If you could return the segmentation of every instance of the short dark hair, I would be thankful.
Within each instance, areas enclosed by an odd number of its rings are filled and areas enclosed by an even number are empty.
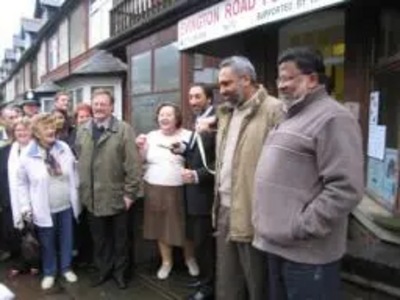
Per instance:
[[[62,96],[66,96],[70,97],[71,96],[69,92],[65,91],[59,91],[61,92],[57,92],[54,98],[56,102],[57,100],[58,102],[58,99]]]
[[[300,71],[304,74],[308,75],[314,73],[318,75],[318,79],[321,84],[325,84],[326,82],[325,66],[322,54],[320,52],[309,47],[293,47],[285,50],[281,53],[278,59],[278,66],[286,62],[294,62]]]
[[[156,118],[158,117],[160,112],[162,108],[166,107],[170,107],[173,108],[175,116],[176,122],[176,128],[180,128],[182,125],[183,121],[183,117],[181,109],[179,106],[173,103],[168,102],[164,102],[157,106],[156,111]]]
[[[190,88],[196,87],[200,87],[203,91],[207,99],[213,99],[213,89],[211,85],[204,83],[193,83]]]

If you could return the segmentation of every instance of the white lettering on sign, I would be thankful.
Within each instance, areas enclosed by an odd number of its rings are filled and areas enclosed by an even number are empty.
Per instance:
[[[349,0],[226,0],[197,13],[182,20],[178,24],[178,46],[180,50],[184,50],[200,44],[241,32],[255,27],[320,9],[340,3],[348,1]]]

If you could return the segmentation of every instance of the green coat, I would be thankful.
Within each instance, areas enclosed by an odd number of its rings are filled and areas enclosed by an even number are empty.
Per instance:
[[[75,144],[78,160],[79,188],[79,195],[82,202],[87,208],[92,213],[96,216],[111,216],[119,213],[125,209],[124,195],[134,200],[138,191],[141,171],[139,163],[139,158],[135,142],[136,137],[133,128],[128,124],[113,117],[109,126],[96,143],[93,140],[92,136],[93,122],[89,122],[78,129]]]

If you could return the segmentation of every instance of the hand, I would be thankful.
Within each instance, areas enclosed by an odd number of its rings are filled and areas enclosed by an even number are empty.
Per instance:
[[[181,172],[182,179],[185,184],[191,184],[195,183],[195,171],[187,169],[183,169]]]
[[[144,134],[140,134],[136,139],[135,141],[138,148],[142,149],[146,146],[147,142],[147,136]]]
[[[126,196],[124,197],[125,207],[127,211],[128,211],[134,203],[135,201]]]
[[[22,219],[28,223],[32,223],[33,220],[32,215],[32,211],[28,208],[24,208],[26,209],[22,209],[21,215],[22,213]]]
[[[174,154],[181,154],[185,152],[185,150],[186,146],[182,143],[178,141],[179,142],[175,142],[171,144],[171,152]]]
[[[216,124],[217,120],[215,116],[211,116],[213,117],[202,118],[197,121],[196,130],[198,132],[205,132],[213,130],[211,128],[211,127]]]
[[[24,224],[23,219],[20,219],[18,222],[17,221],[15,226],[17,228],[15,229],[22,230],[24,229]]]

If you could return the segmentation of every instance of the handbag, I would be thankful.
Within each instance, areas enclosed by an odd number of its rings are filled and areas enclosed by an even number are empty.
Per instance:
[[[27,261],[33,262],[35,261],[39,261],[40,255],[40,244],[38,240],[34,224],[31,222],[25,222],[24,227],[22,231],[21,242],[21,253],[23,258]]]

